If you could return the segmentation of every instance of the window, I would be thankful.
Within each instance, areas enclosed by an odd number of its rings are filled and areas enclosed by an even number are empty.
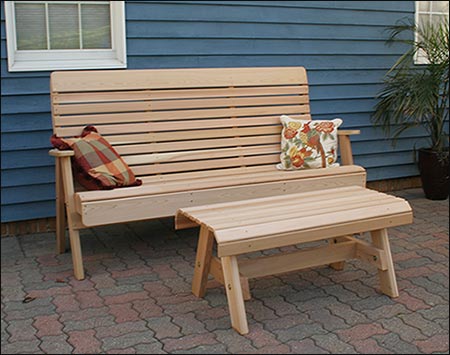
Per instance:
[[[445,21],[446,18],[448,24],[449,16],[449,5],[448,1],[416,1],[416,24],[418,27],[427,25],[432,24],[437,24]],[[419,51],[416,56],[415,61],[416,64],[426,64],[427,62],[425,56]]]
[[[89,69],[122,68],[126,67],[125,26],[124,1],[5,1],[5,11],[7,35],[8,59],[9,71],[32,71],[74,69]]]

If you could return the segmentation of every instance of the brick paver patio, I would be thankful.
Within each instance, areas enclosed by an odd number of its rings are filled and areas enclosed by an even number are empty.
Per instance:
[[[390,229],[391,243],[401,296],[394,300],[378,292],[376,269],[356,261],[348,263],[343,272],[324,267],[250,281],[253,299],[246,304],[250,333],[242,337],[231,329],[225,294],[222,287],[209,288],[205,299],[198,299],[190,293],[197,236],[197,229],[174,232],[169,219],[103,227],[82,231],[82,242],[87,278],[83,281],[74,281],[70,253],[56,256],[54,238],[52,233],[1,239],[1,353],[317,353],[393,353],[406,354],[429,353],[448,353],[449,307],[449,214],[448,201],[428,201],[419,188],[395,193],[410,200],[415,214],[415,224]]]

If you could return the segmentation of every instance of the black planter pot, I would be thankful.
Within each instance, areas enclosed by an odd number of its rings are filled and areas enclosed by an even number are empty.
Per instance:
[[[445,154],[434,151],[430,149],[419,149],[419,168],[421,176],[422,185],[426,198],[433,200],[445,200],[449,195],[449,157],[448,152]]]

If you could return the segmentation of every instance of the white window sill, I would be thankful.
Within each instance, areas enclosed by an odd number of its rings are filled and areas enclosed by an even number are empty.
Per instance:
[[[103,69],[126,68],[127,64],[119,60],[115,60],[111,59],[107,60],[103,59],[99,60],[78,60],[74,63],[75,62],[67,62],[55,60],[55,61],[50,60],[42,61],[15,61],[13,65],[9,67],[9,71],[13,72],[30,71],[43,71],[66,70],[93,69]]]

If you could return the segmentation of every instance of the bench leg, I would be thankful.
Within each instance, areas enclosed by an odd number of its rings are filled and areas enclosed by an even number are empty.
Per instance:
[[[84,271],[82,256],[80,240],[79,231],[71,228],[69,228],[69,233],[71,249],[73,263],[75,279],[79,280],[83,280],[85,278]]]
[[[66,225],[65,202],[63,184],[61,174],[61,164],[60,159],[56,159],[56,215],[56,253],[60,254],[64,253],[66,249],[66,238],[65,233]]]
[[[252,297],[249,285],[249,279],[246,277],[241,276],[240,279],[241,286],[244,300],[246,301],[251,300]]]
[[[221,258],[221,260],[224,276],[225,286],[230,314],[232,327],[241,334],[248,334],[248,327],[243,296],[241,285],[237,260],[235,256],[227,256]]]
[[[393,298],[398,297],[399,295],[396,279],[392,256],[389,243],[388,234],[386,229],[379,230],[373,231],[371,233],[372,242],[374,246],[385,251],[387,259],[387,270],[378,270],[379,277],[380,279],[381,291],[385,294]]]
[[[192,285],[192,291],[195,296],[200,297],[204,297],[206,290],[207,282],[211,264],[212,250],[214,239],[213,233],[206,227],[202,225],[200,228],[199,238],[196,257],[194,273]]]
[[[335,270],[336,270],[340,271],[344,269],[345,265],[345,261],[341,261],[339,262],[331,263],[329,266]],[[335,237],[337,238],[333,238],[329,239],[329,243],[332,244],[336,244],[340,242],[345,242],[346,240],[345,238],[339,237]]]

